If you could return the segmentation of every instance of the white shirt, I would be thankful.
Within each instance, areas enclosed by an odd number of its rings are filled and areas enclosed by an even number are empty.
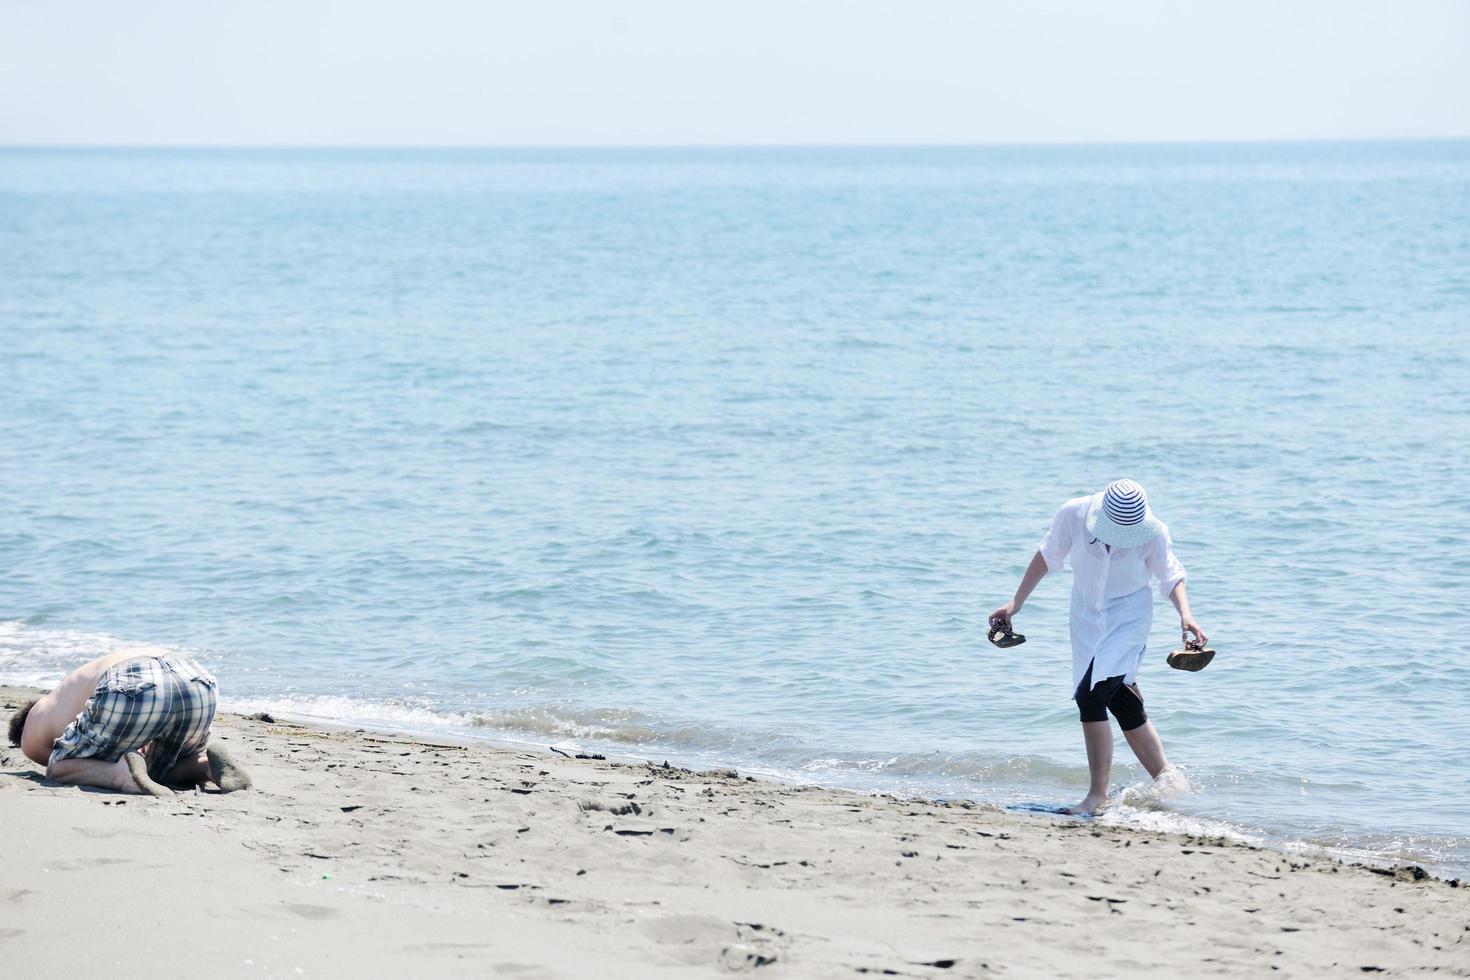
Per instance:
[[[1152,621],[1152,596],[1148,588],[1152,578],[1159,580],[1159,594],[1166,599],[1187,574],[1174,553],[1167,526],[1159,536],[1136,548],[1110,550],[1087,531],[1087,515],[1101,504],[1103,493],[1069,499],[1056,513],[1051,528],[1038,547],[1050,573],[1061,571],[1069,557],[1074,571],[1070,610],[1070,634],[1073,653],[1073,691],[1079,686],[1091,664],[1093,685],[1121,673],[1128,684],[1133,682],[1142,659]]]

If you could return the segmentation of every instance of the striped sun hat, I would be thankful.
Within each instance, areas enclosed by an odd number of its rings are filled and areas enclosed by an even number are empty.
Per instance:
[[[1145,490],[1133,481],[1124,479],[1111,483],[1103,493],[1101,502],[1092,509],[1087,518],[1087,531],[1102,542],[1117,548],[1132,548],[1143,544],[1158,536],[1164,529],[1164,525],[1150,510]]]

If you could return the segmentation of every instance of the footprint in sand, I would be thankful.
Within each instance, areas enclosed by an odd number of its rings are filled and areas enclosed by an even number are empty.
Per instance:
[[[106,829],[81,827],[72,831],[79,836],[94,839],[107,839],[117,836],[121,831],[118,829]]]
[[[309,920],[320,921],[337,917],[342,913],[339,909],[323,906],[304,904],[291,904],[282,907],[283,911]]]
[[[673,915],[646,922],[639,929],[648,938],[659,944],[674,961],[687,965],[718,964],[723,970],[745,972],[777,962],[779,953],[772,941],[785,934],[781,930],[757,923],[737,923],[711,916],[691,915]]]
[[[49,863],[46,867],[53,871],[95,871],[98,866],[132,864],[136,863],[132,859],[108,857],[97,857],[84,859],[69,859]]]

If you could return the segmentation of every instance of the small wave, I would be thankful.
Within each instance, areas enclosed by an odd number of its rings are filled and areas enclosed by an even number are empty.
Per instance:
[[[472,723],[467,714],[441,711],[426,704],[391,700],[375,701],[345,696],[286,695],[273,697],[221,697],[220,710],[241,714],[265,712],[287,718],[346,726],[362,726],[416,733],[440,733],[449,729],[464,728]]]
[[[595,740],[630,745],[643,745],[658,742],[664,735],[646,716],[636,711],[616,709],[567,709],[541,706],[511,709],[469,716],[468,723],[473,727],[509,733],[525,733],[586,740]]]
[[[1321,858],[1326,857],[1378,866],[1390,866],[1403,863],[1430,864],[1446,877],[1458,872],[1464,861],[1464,839],[1418,837],[1408,840],[1400,838],[1379,838],[1374,835],[1312,836],[1304,838],[1247,827],[1231,821],[1176,809],[1178,803],[1201,792],[1184,770],[1172,766],[1156,780],[1127,785],[1119,791],[1113,804],[1094,819],[1100,825],[1197,837],[1218,838],[1254,847],[1265,847],[1302,857]]]
[[[1183,798],[1197,794],[1200,790],[1184,770],[1176,766],[1169,766],[1159,777],[1127,785],[1117,792],[1111,805],[1094,819],[1099,825],[1203,837],[1218,837],[1254,846],[1263,846],[1267,841],[1263,836],[1224,820],[1183,812],[1175,807]]]
[[[1124,808],[1149,811],[1165,810],[1170,803],[1197,791],[1183,770],[1171,764],[1154,779],[1125,786],[1119,793],[1115,805]]]
[[[951,795],[974,794],[977,789],[1022,784],[1085,785],[1086,771],[1076,766],[1060,764],[1044,756],[1028,755],[995,756],[981,753],[901,753],[889,756],[822,756],[806,760],[797,770],[803,777],[819,779],[865,777],[898,786],[924,786],[943,785]]]
[[[221,708],[244,715],[262,711],[285,718],[347,726],[362,726],[420,734],[456,733],[460,736],[518,743],[554,741],[564,744],[586,744],[609,748],[624,747],[655,748],[662,754],[731,751],[739,740],[736,734],[716,726],[667,723],[633,709],[585,708],[562,705],[531,705],[491,710],[446,711],[428,699],[398,698],[376,699],[348,696],[284,695],[269,697],[223,697]]]

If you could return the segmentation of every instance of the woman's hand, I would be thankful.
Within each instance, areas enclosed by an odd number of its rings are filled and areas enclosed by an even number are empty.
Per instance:
[[[1020,610],[1020,606],[1012,600],[1007,602],[993,612],[989,618],[989,625],[993,627],[1003,625],[1010,629],[1013,616]]]
[[[1195,646],[1202,648],[1207,644],[1208,637],[1192,616],[1182,616],[1181,621],[1181,630],[1183,639],[1187,647],[1190,643],[1190,634],[1193,633]]]

